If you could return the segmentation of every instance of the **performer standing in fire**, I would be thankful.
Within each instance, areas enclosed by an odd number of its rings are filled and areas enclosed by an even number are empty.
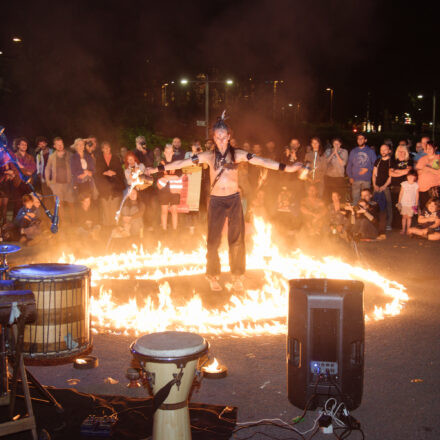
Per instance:
[[[190,166],[204,163],[208,165],[210,170],[211,188],[208,212],[207,261],[206,276],[212,291],[222,291],[219,279],[221,268],[218,251],[221,241],[221,235],[226,219],[228,219],[229,264],[233,280],[233,289],[237,291],[244,291],[243,280],[246,264],[244,218],[238,184],[238,163],[244,162],[274,170],[289,172],[295,172],[302,168],[302,163],[287,165],[269,159],[256,156],[243,150],[231,147],[230,143],[231,131],[225,120],[225,111],[213,127],[213,139],[215,143],[215,147],[213,151],[202,152],[184,160],[179,160],[146,170],[147,174],[179,169]]]

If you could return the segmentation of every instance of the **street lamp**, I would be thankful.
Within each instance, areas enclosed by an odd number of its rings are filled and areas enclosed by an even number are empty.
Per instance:
[[[233,79],[228,79],[224,81],[210,81],[207,74],[204,74],[204,79],[196,80],[189,80],[185,78],[181,79],[180,82],[182,85],[186,85],[191,82],[192,83],[196,83],[205,82],[205,139],[209,139],[209,83],[224,83],[227,85],[233,85]]]
[[[325,90],[330,92],[330,123],[333,124],[333,100],[334,90],[331,88],[325,88],[327,89]]]
[[[423,99],[423,95],[422,94],[418,94],[420,95],[417,95],[418,100],[419,99]]]
[[[13,37],[12,41],[18,43],[22,42],[22,39],[18,37]]]

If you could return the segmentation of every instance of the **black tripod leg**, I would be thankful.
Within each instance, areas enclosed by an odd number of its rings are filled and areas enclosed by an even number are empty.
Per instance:
[[[15,325],[12,326],[13,338],[15,342],[15,353],[13,367],[13,373],[11,383],[10,401],[9,408],[9,415],[11,419],[14,415],[15,405],[15,401],[17,389],[17,383],[20,363],[21,355],[22,355],[23,337],[25,322],[25,317],[21,316],[20,317]]]
[[[55,407],[56,411],[61,414],[62,413],[64,413],[64,409],[61,405],[47,389],[41,385],[41,383],[28,371],[30,370],[25,369],[26,371],[27,377],[30,382],[35,386],[40,393],[42,395],[48,399]]]

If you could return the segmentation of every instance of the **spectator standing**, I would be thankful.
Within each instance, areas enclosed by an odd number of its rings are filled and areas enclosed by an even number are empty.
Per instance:
[[[392,230],[392,218],[393,208],[390,187],[391,181],[390,170],[392,169],[391,160],[391,152],[390,148],[387,144],[383,144],[380,148],[380,156],[376,161],[373,169],[372,180],[374,191],[374,200],[378,203],[380,210],[379,233],[380,235],[385,234],[385,230],[390,231]]]
[[[36,171],[36,166],[34,158],[29,154],[27,152],[28,146],[28,142],[23,138],[19,138],[16,143],[17,147],[16,157],[17,163],[20,169],[22,174],[27,178],[32,178],[32,177]],[[20,179],[15,179],[14,182],[13,196],[14,200],[14,216],[17,214],[22,204],[21,200],[22,196],[31,192],[31,190],[28,184]]]
[[[80,202],[82,206],[86,206],[90,201],[86,200],[92,198],[94,186],[93,178],[95,171],[95,163],[93,159],[85,149],[85,143],[83,139],[77,138],[73,145],[74,153],[71,158],[71,171],[73,187],[75,195]]]
[[[10,162],[5,161],[0,168],[0,227],[6,223],[7,209],[8,202],[12,195],[12,188],[13,190],[12,182],[15,177],[15,173]]]
[[[159,172],[157,184],[159,191],[158,197],[161,208],[161,224],[163,232],[167,230],[168,212],[171,212],[173,230],[176,230],[178,225],[178,216],[177,207],[180,202],[180,194],[177,189],[173,188],[177,183],[182,175],[182,171],[180,169],[176,170],[164,171]],[[167,144],[164,149],[164,157],[161,163],[164,166],[174,161],[174,156],[173,145]]]
[[[414,170],[410,170],[406,176],[406,180],[401,183],[401,188],[398,201],[398,205],[401,213],[402,219],[402,226],[401,233],[402,235],[406,233],[409,234],[409,230],[411,226],[412,218],[417,212],[419,195],[418,184],[416,181],[417,179],[417,174]]]
[[[433,197],[438,198],[439,196],[439,192],[438,188],[440,185],[440,155],[437,153],[436,148],[430,140],[426,147],[426,154],[419,159],[416,166],[418,173],[419,195],[419,205],[422,210],[429,199]]]
[[[372,173],[376,159],[376,155],[372,148],[367,146],[367,138],[361,133],[356,136],[357,146],[349,154],[346,171],[350,181],[352,190],[352,201],[353,205],[357,205],[362,190],[371,188]]]
[[[296,138],[292,138],[289,143],[289,147],[291,155],[291,161],[294,162],[303,162],[304,160],[305,153],[304,149],[301,145],[300,141]]]
[[[148,150],[145,138],[144,136],[138,136],[135,140],[136,144],[136,148],[134,152],[134,153],[138,159],[139,163],[142,163],[147,169],[147,167],[151,167],[153,164],[153,157],[152,152]]]
[[[421,143],[417,143],[416,148],[416,153],[414,156],[414,162],[417,163],[421,157],[425,156],[427,153],[427,145],[430,141],[430,137],[428,136],[422,136],[420,142]]]
[[[181,160],[183,160],[185,155],[185,152],[182,150],[181,139],[177,137],[176,137],[172,139],[173,154],[172,161]]]
[[[306,163],[310,163],[310,171],[308,176],[309,182],[315,185],[319,198],[322,198],[324,193],[324,182],[327,166],[327,161],[324,152],[323,146],[321,140],[317,137],[313,137],[311,140],[311,151],[307,152],[304,159]]]
[[[121,146],[119,152],[119,159],[122,165],[123,163],[124,165],[126,154],[127,156],[128,151],[127,147],[123,146]]]
[[[144,216],[144,221],[145,225],[149,231],[153,231],[153,226],[158,222],[157,215],[158,207],[157,196],[157,192],[154,185],[143,190],[139,195],[140,201],[145,205]],[[146,168],[153,167],[154,165],[154,157],[152,151],[148,150],[145,138],[144,136],[138,136],[136,139],[136,148],[135,153],[140,163]]]
[[[53,141],[54,152],[49,156],[45,172],[45,180],[51,192],[59,198],[60,204],[60,218],[71,218],[70,211],[71,205],[73,202],[72,181],[71,168],[70,164],[71,160],[71,152],[65,150],[63,140],[59,137],[55,137]]]
[[[401,189],[401,183],[406,181],[407,174],[412,170],[414,165],[413,160],[410,155],[409,150],[406,146],[400,145],[396,149],[394,159],[391,163],[390,173],[391,179],[391,194],[393,209],[393,225],[397,227],[401,219],[401,213],[397,210],[396,205],[398,202],[399,196]]]
[[[112,153],[110,142],[102,142],[101,147],[101,152],[97,154],[96,165],[96,172],[95,176],[96,184],[99,194],[99,205],[101,217],[101,226],[106,227],[115,226],[115,214],[119,207],[125,185],[124,182],[124,176],[121,163],[118,157]]]
[[[284,184],[292,193],[292,202],[299,206],[300,201],[304,195],[304,181],[299,178],[298,173],[290,173],[282,176]],[[293,164],[297,162],[303,162],[304,159],[298,139],[293,138],[288,145],[285,150],[284,159],[281,161],[287,165]]]
[[[132,152],[128,152],[125,158],[125,175],[126,181],[128,186],[131,186],[134,180],[136,175],[139,176],[145,174],[145,168],[144,164],[140,162],[136,154]]]
[[[331,143],[331,147],[326,149],[325,156],[327,163],[325,178],[325,187],[329,198],[333,199],[332,194],[333,192],[337,192],[341,198],[345,198],[346,192],[345,169],[348,159],[348,151],[342,147],[342,140],[339,138],[334,138]]]
[[[53,148],[49,148],[47,139],[44,137],[37,137],[36,142],[36,169],[38,181],[38,185],[40,186],[42,195],[44,196],[52,194],[46,182],[45,175],[45,171],[47,164],[49,156],[53,153]]]

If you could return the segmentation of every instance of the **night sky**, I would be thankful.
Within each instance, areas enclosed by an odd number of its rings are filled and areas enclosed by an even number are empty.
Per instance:
[[[422,2],[406,6],[401,2],[343,0],[337,1],[280,1],[251,0],[188,2],[168,1],[64,1],[11,1],[1,6],[2,25],[0,31],[0,78],[0,117],[13,126],[24,128],[29,124],[35,129],[47,130],[70,124],[82,130],[84,121],[95,119],[107,124],[121,120],[121,115],[137,95],[149,85],[217,69],[219,76],[243,80],[250,76],[264,80],[283,79],[289,95],[315,109],[324,103],[326,86],[335,89],[336,118],[344,119],[364,110],[367,93],[371,92],[371,101],[377,110],[403,111],[409,93],[432,94],[438,83],[437,63],[439,43],[434,15]],[[12,37],[18,35],[24,40],[21,44],[12,43]],[[29,121],[25,125],[16,119]]]

